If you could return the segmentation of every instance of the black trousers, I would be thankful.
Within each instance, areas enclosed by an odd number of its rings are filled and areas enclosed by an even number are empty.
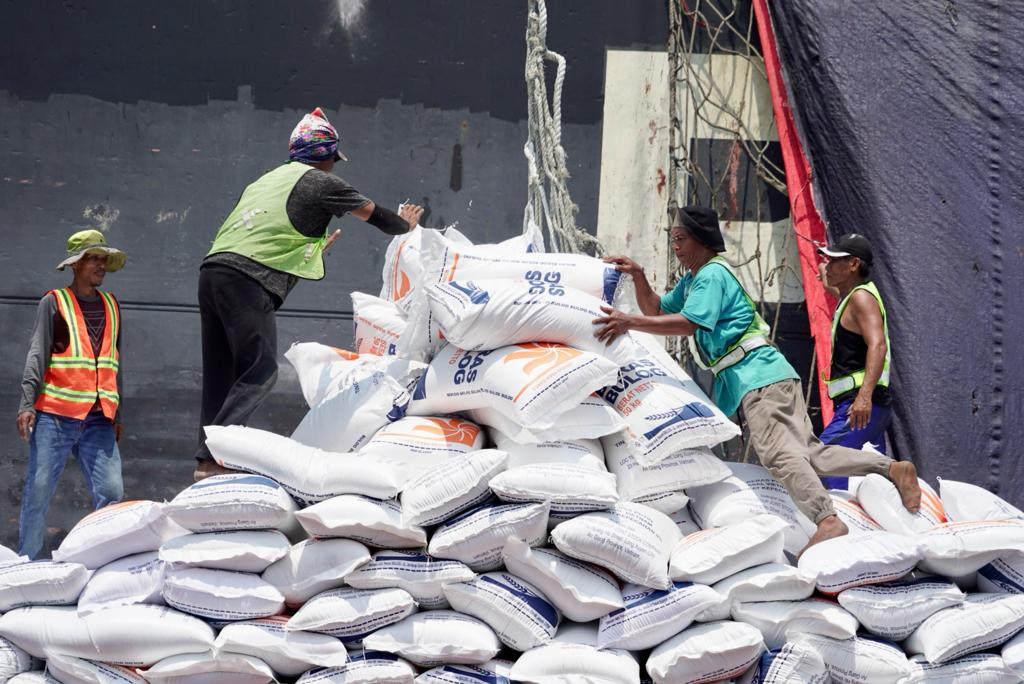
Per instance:
[[[201,419],[199,434],[199,448],[195,455],[198,460],[211,460],[212,456],[206,446],[203,427],[207,425],[244,425],[267,398],[277,378],[277,337],[274,299],[256,280],[230,267],[211,264],[200,269],[198,296],[202,334],[203,373]]]

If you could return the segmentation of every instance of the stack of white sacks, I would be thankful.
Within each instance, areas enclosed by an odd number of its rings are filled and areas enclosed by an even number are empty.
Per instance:
[[[925,484],[921,513],[909,514],[889,481],[876,476],[831,481],[832,497],[852,534],[817,545],[793,562],[814,528],[761,466],[720,462],[708,449],[738,432],[649,336],[631,335],[606,347],[593,341],[591,320],[620,292],[619,275],[594,258],[538,252],[536,241],[520,237],[495,246],[474,246],[459,234],[418,229],[389,248],[381,298],[356,293],[356,352],[300,343],[287,352],[311,410],[290,438],[246,427],[207,428],[208,444],[219,463],[243,473],[213,477],[189,487],[168,503],[126,502],[95,512],[74,528],[50,560],[27,563],[7,551],[0,574],[0,681],[80,683],[403,683],[441,684],[703,682],[1016,682],[1024,679],[1024,513],[973,485],[943,480],[938,494]]]

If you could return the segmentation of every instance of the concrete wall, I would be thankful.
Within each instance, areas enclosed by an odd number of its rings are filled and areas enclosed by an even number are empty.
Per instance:
[[[159,499],[171,496],[189,482],[197,425],[200,352],[195,291],[198,265],[220,223],[246,183],[284,159],[289,131],[304,112],[320,104],[339,128],[350,162],[335,171],[376,201],[392,207],[408,197],[429,207],[425,226],[453,223],[478,242],[502,239],[520,231],[526,187],[523,63],[526,2],[301,0],[284,3],[225,1],[72,5],[51,0],[21,0],[0,6],[0,215],[5,229],[0,268],[0,401],[9,418],[0,433],[0,543],[16,545],[18,508],[27,452],[13,428],[24,356],[38,298],[48,289],[65,285],[70,278],[54,271],[70,232],[95,225],[130,255],[127,267],[106,281],[124,304],[124,472],[128,497]],[[647,1],[624,5],[612,0],[559,0],[551,3],[548,43],[568,57],[564,138],[581,225],[594,229],[597,218],[605,49],[665,44],[664,3]],[[345,345],[351,340],[350,291],[378,292],[386,238],[355,219],[336,221],[344,235],[329,257],[325,282],[300,284],[279,314],[279,349],[301,339]],[[253,424],[287,433],[302,416],[305,405],[284,359],[278,386]],[[89,509],[89,499],[77,467],[68,465],[49,517],[52,544]],[[452,177],[454,144],[462,143],[462,172]]]

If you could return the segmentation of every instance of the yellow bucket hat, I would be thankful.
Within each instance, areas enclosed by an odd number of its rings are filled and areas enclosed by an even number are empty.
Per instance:
[[[105,237],[99,230],[89,229],[74,233],[67,240],[67,257],[57,266],[57,270],[64,270],[66,266],[76,263],[86,254],[107,254],[106,272],[114,272],[120,270],[125,264],[127,256],[123,251],[107,245]]]

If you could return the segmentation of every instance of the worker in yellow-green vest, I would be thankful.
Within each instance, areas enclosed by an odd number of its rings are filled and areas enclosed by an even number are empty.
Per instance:
[[[21,504],[19,554],[35,559],[43,548],[46,527],[45,518],[60,476],[70,456],[75,457],[88,485],[94,508],[100,508],[123,498],[121,460],[116,444],[121,435],[120,411],[121,319],[118,301],[110,292],[99,289],[107,273],[119,271],[127,260],[124,252],[108,245],[102,232],[93,229],[76,232],[67,241],[67,256],[56,268],[61,271],[70,266],[74,275],[70,286],[49,291],[40,299],[23,375],[21,403],[17,414],[17,428],[21,438],[29,443],[29,457]]]
[[[597,339],[610,340],[631,330],[664,335],[692,336],[698,360],[715,374],[714,400],[727,416],[738,411],[746,421],[751,445],[763,465],[784,485],[795,503],[818,527],[807,546],[848,533],[846,525],[839,519],[819,476],[881,474],[894,482],[908,511],[916,511],[920,505],[920,490],[913,463],[893,461],[877,453],[821,443],[815,436],[805,405],[798,374],[771,342],[769,328],[722,253],[726,251],[717,213],[709,208],[693,206],[670,210],[670,246],[685,271],[673,290],[661,297],[653,291],[641,266],[624,255],[607,258],[620,272],[631,274],[641,315],[633,315],[604,306],[605,316],[595,319]]]
[[[200,269],[198,295],[202,332],[203,376],[199,442],[195,480],[222,471],[205,445],[204,425],[244,425],[266,399],[276,380],[278,370],[275,314],[299,279],[321,280],[325,273],[323,254],[341,234],[339,229],[328,235],[329,221],[349,213],[390,235],[404,234],[417,225],[423,210],[415,205],[404,205],[397,214],[374,203],[332,172],[336,161],[348,159],[339,151],[339,134],[319,107],[302,118],[289,137],[289,160],[248,185],[220,228]]]
[[[821,442],[856,448],[869,444],[882,453],[886,452],[885,435],[891,420],[890,367],[891,351],[885,307],[877,287],[869,280],[873,259],[871,244],[863,235],[849,234],[840,238],[833,246],[818,249],[827,261],[819,266],[822,283],[840,299],[832,322],[832,357],[827,386],[829,396],[836,406],[833,417],[820,436]]]

